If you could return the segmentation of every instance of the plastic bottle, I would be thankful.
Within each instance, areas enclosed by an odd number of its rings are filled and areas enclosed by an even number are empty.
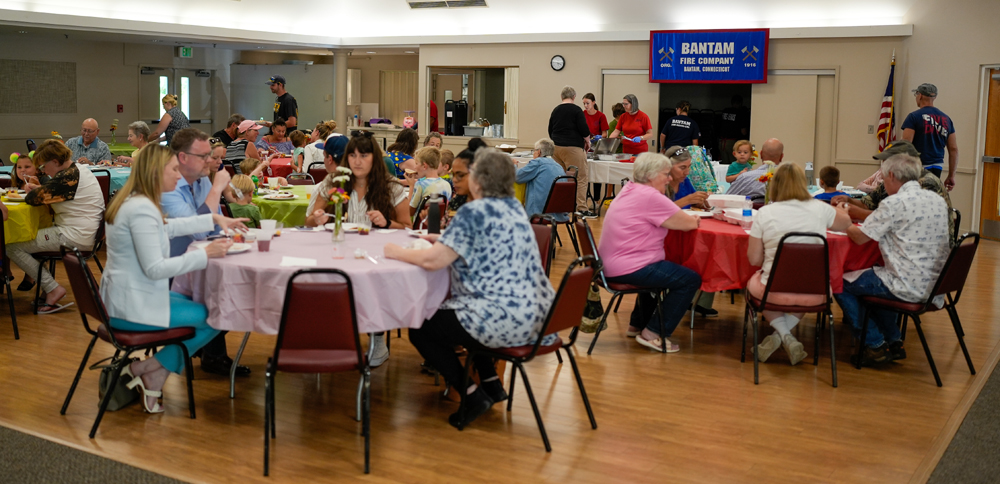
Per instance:
[[[750,229],[752,226],[752,202],[750,196],[746,196],[746,197],[743,203],[742,218],[740,222],[740,226],[745,229]]]
[[[259,183],[258,179],[256,175],[252,175],[251,178],[253,182],[254,188],[254,195],[258,195],[258,189]]]

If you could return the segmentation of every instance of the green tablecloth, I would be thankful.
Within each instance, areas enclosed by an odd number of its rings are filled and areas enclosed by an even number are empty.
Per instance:
[[[306,210],[310,201],[307,195],[311,194],[316,185],[307,185],[303,186],[294,186],[291,191],[299,197],[291,200],[266,200],[258,196],[253,197],[253,203],[259,207],[262,219],[274,219],[283,223],[285,227],[294,227],[304,225],[306,214]]]
[[[132,153],[137,149],[128,143],[122,143],[108,143],[109,149],[112,155],[117,156],[126,156],[130,157]]]

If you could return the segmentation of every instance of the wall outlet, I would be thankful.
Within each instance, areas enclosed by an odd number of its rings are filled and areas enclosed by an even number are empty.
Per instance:
[[[874,134],[875,125],[868,125],[868,134]]]

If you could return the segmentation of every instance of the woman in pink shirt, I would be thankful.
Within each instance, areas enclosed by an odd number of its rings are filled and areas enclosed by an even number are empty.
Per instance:
[[[657,351],[662,351],[661,338],[669,338],[683,316],[701,283],[701,277],[692,270],[665,260],[664,240],[669,230],[691,231],[699,226],[700,218],[686,214],[664,194],[671,179],[672,164],[668,157],[649,152],[637,156],[633,173],[633,182],[626,185],[612,203],[606,215],[599,246],[604,274],[608,281],[669,291],[660,305],[661,318],[657,316],[655,299],[649,294],[639,294],[631,317],[627,335],[635,338],[638,343]],[[679,346],[667,340],[667,352],[679,352]]]

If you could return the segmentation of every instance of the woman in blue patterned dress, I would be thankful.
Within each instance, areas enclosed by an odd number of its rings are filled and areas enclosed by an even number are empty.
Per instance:
[[[451,296],[421,328],[409,330],[409,339],[431,366],[438,370],[451,387],[461,389],[463,384],[463,367],[453,349],[459,345],[468,349],[513,347],[532,344],[538,339],[540,329],[554,297],[554,291],[542,267],[534,234],[522,205],[513,197],[515,170],[507,155],[494,149],[482,149],[477,152],[469,180],[469,188],[475,199],[462,206],[441,236],[427,236],[435,244],[428,250],[404,249],[394,244],[386,244],[385,257],[414,264],[431,271],[451,267]],[[489,358],[479,356],[474,362],[482,384],[468,386],[464,422],[457,411],[448,418],[453,426],[466,425],[487,411],[495,403],[508,398]],[[551,345],[555,340],[553,335],[542,343]]]

